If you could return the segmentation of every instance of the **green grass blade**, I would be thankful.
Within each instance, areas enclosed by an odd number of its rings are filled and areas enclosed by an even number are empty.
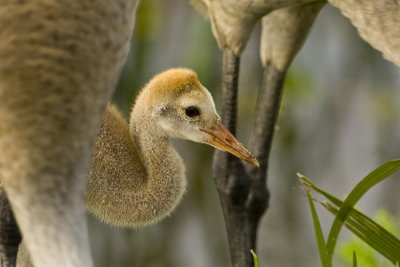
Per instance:
[[[328,253],[324,237],[322,231],[318,216],[315,208],[313,199],[309,190],[307,190],[307,195],[311,211],[314,224],[314,228],[320,256],[322,267],[332,267],[330,259],[328,255]]]
[[[351,208],[346,219],[345,224],[347,228],[375,250],[394,264],[400,261],[400,240],[367,216],[360,212],[355,209]],[[323,206],[334,215],[337,215],[340,210],[341,204],[337,205],[329,202],[327,203],[322,203]]]
[[[384,164],[371,173],[359,183],[346,200],[348,205],[343,219],[347,217],[349,213],[355,213],[355,219],[352,214],[350,218],[346,223],[346,226],[368,244],[392,262],[396,264],[400,259],[400,241],[395,237],[366,216],[351,207],[361,198],[361,196],[373,186],[386,178],[391,174],[400,168],[400,160],[395,160]],[[302,175],[298,174],[300,181],[307,191],[311,189],[326,197],[335,207],[335,211],[329,210],[335,215],[344,210],[343,208],[344,202],[340,200],[323,190],[314,185],[312,182]],[[333,245],[331,254],[328,253],[329,257],[332,257],[335,243]],[[338,234],[343,223],[342,221],[339,228]],[[337,216],[336,219],[340,217]]]
[[[345,200],[341,206],[339,211],[335,218],[330,231],[327,242],[327,248],[329,257],[331,258],[333,254],[338,236],[340,232],[342,226],[348,214],[352,209],[352,208],[363,195],[371,188],[392,174],[396,171],[400,169],[400,160],[394,160],[385,163],[373,171],[369,174],[360,182],[356,186],[351,192]]]
[[[259,267],[259,263],[258,258],[255,252],[251,249],[250,252],[251,253],[253,257],[254,267]]]
[[[340,206],[342,202],[342,201],[334,196],[323,190],[318,187],[313,183],[305,176],[299,173],[297,173],[300,182],[304,188],[305,191],[310,190],[314,190],[314,191],[319,193],[324,196],[329,200],[336,205]]]
[[[356,253],[357,252],[353,251],[353,267],[357,267],[357,260]]]

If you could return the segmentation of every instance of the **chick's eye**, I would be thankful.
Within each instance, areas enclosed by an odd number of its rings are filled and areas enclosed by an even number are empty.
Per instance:
[[[193,106],[190,106],[185,109],[185,112],[187,116],[192,118],[200,115],[200,111],[197,107]]]

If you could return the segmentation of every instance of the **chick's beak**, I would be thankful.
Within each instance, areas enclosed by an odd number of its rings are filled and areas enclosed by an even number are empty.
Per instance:
[[[217,120],[217,123],[211,128],[206,128],[206,127],[199,129],[208,134],[212,137],[212,140],[207,142],[206,143],[226,152],[230,153],[238,158],[247,162],[255,166],[259,167],[259,164],[256,158],[239,142],[221,122]]]

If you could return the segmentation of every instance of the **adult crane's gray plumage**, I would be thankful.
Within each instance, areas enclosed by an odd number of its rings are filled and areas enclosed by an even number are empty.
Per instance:
[[[59,267],[93,266],[87,235],[84,200],[84,191],[92,150],[103,112],[115,86],[129,48],[129,41],[133,27],[137,0],[127,0],[105,1],[101,0],[61,1],[35,0],[37,1],[0,1],[0,166],[2,181],[27,247],[31,254],[35,266],[48,267],[61,266]]]
[[[349,18],[351,22],[357,29],[361,37],[373,47],[379,51],[382,52],[385,58],[400,67],[400,27],[397,26],[400,24],[400,2],[396,0],[329,0],[330,4],[336,7],[341,11],[343,15]]]

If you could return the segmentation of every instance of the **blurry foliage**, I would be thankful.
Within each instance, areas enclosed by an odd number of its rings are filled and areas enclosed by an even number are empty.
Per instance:
[[[135,29],[135,39],[140,40],[145,43],[150,43],[156,40],[160,33],[163,29],[164,14],[162,10],[163,10],[163,3],[158,3],[155,1],[144,1],[140,3],[140,8],[137,14]]]
[[[369,100],[372,107],[374,108],[371,115],[382,125],[382,129],[385,129],[386,124],[392,121],[393,117],[397,117],[400,112],[400,106],[398,103],[398,99],[394,98],[392,92],[388,90],[384,90],[383,92],[375,93]]]
[[[141,1],[138,9],[136,23],[131,44],[130,52],[113,99],[121,108],[125,114],[129,113],[133,101],[138,92],[153,75],[168,68],[175,67],[188,67],[194,69],[202,82],[211,92],[216,91],[220,85],[220,54],[215,41],[211,33],[210,24],[192,10],[188,3],[185,5],[180,4],[176,1],[170,1],[148,0],[146,1]],[[187,20],[185,25],[180,24],[180,20]],[[174,59],[168,61],[169,58]],[[179,62],[177,66],[175,62]]]
[[[294,100],[301,101],[305,99],[312,99],[312,98],[316,92],[316,86],[313,79],[313,75],[304,69],[299,67],[295,68],[291,68],[288,73],[286,77],[284,86],[285,90],[285,97],[282,102],[282,106],[285,107],[285,106],[289,100]]]

